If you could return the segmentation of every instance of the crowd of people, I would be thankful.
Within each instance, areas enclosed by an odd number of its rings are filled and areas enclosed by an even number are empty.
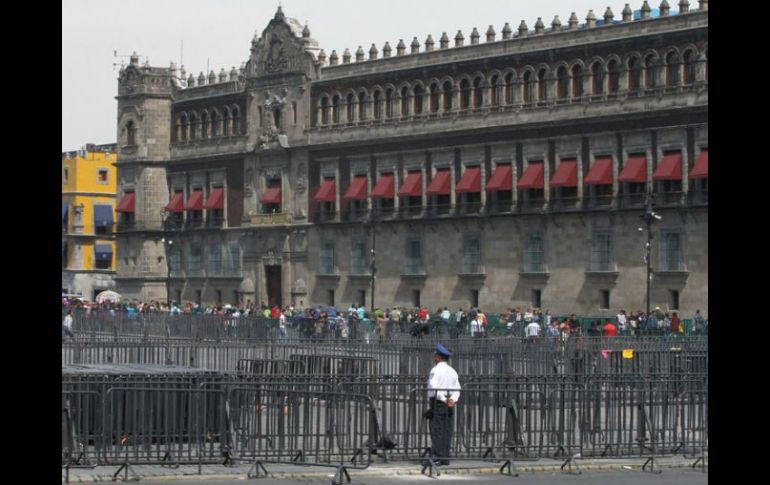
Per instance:
[[[226,317],[236,326],[237,319],[261,317],[277,320],[280,337],[288,337],[288,330],[294,327],[303,338],[359,338],[362,334],[382,340],[398,334],[421,338],[432,333],[453,337],[463,334],[483,338],[493,335],[508,335],[516,337],[566,339],[573,335],[596,337],[670,335],[684,334],[685,328],[678,312],[664,312],[658,307],[648,315],[641,311],[631,311],[629,315],[622,308],[614,318],[595,319],[586,328],[575,314],[561,319],[537,308],[508,308],[500,315],[496,325],[492,326],[486,314],[478,307],[451,311],[448,307],[438,308],[433,312],[424,306],[414,307],[396,306],[368,311],[361,305],[352,305],[345,310],[327,306],[318,306],[300,309],[290,305],[282,308],[276,305],[257,304],[249,300],[241,305],[217,305],[205,306],[192,302],[166,304],[162,301],[85,303],[62,298],[63,310],[77,309],[87,314],[107,312],[112,315],[123,312],[130,319],[142,314],[203,315]],[[697,309],[688,334],[707,334],[708,322]]]

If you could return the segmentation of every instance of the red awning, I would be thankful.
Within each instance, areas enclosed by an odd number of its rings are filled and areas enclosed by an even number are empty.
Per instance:
[[[708,178],[708,152],[706,148],[702,149],[693,169],[689,174],[689,178],[693,179]]]
[[[445,169],[443,170],[438,170],[426,190],[427,195],[450,195],[450,169]]]
[[[584,183],[587,185],[612,185],[612,157],[597,157],[593,165],[584,179]]]
[[[518,188],[523,189],[540,189],[544,188],[544,167],[543,163],[532,163],[527,167],[517,185]]]
[[[626,165],[620,173],[618,177],[618,182],[639,183],[646,183],[646,155],[642,154],[629,156]]]
[[[663,158],[656,169],[653,173],[653,180],[657,181],[660,180],[682,180],[681,167],[681,152],[677,151],[672,153],[664,154]]]
[[[508,164],[501,164],[496,167],[495,170],[486,187],[486,191],[508,191],[512,190],[512,166]]]
[[[119,203],[116,209],[116,213],[117,212],[135,213],[135,193],[129,192],[124,194]]]
[[[464,193],[469,192],[476,193],[481,191],[480,167],[467,167],[460,181],[455,189],[456,193]]]
[[[260,199],[260,204],[281,204],[281,188],[279,187],[266,188]]]
[[[398,196],[421,196],[422,194],[421,172],[413,172],[408,174],[402,185],[398,192]]]
[[[550,182],[551,187],[577,187],[577,162],[574,160],[563,160],[559,165],[555,173]]]
[[[374,188],[371,195],[372,198],[390,198],[394,197],[395,192],[394,187],[394,177],[391,173],[386,175],[381,175]]]
[[[313,198],[313,202],[335,202],[336,198],[336,184],[334,179],[330,179],[328,180],[324,180],[319,188],[316,192]]]
[[[203,191],[199,189],[198,190],[194,190],[192,194],[185,205],[185,210],[192,211],[198,211],[203,210]]]
[[[206,202],[204,205],[204,209],[224,209],[224,188],[215,188],[212,189]]]
[[[184,212],[185,208],[184,201],[184,192],[176,192],[169,203],[169,204],[164,208],[170,212]]]
[[[344,200],[361,200],[366,199],[367,195],[367,176],[356,176],[350,184],[348,188],[343,197]]]

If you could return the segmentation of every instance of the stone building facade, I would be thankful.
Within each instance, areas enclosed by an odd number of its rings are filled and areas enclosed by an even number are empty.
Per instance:
[[[371,304],[372,266],[376,270],[375,305],[478,306],[494,313],[510,306],[549,308],[552,313],[608,314],[620,308],[645,308],[645,234],[639,231],[646,193],[650,190],[660,221],[653,226],[651,299],[654,305],[689,312],[708,309],[708,10],[704,0],[695,11],[683,0],[674,16],[664,0],[654,18],[646,1],[636,17],[627,5],[617,20],[609,8],[600,21],[591,10],[582,25],[574,13],[563,26],[557,16],[547,30],[540,18],[531,31],[523,21],[515,33],[506,23],[499,37],[491,25],[482,40],[474,28],[468,45],[459,30],[451,48],[449,36],[404,45],[364,48],[327,56],[301,24],[278,11],[260,36],[253,38],[250,58],[241,68],[188,77],[184,69],[141,66],[136,56],[120,74],[118,101],[118,196],[135,198],[135,212],[120,214],[117,235],[117,291],[142,300],[170,298],[211,303],[332,304],[346,307],[352,302]]]

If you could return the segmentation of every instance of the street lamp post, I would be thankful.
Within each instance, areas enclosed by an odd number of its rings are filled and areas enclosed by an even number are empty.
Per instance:
[[[651,277],[652,272],[651,263],[651,243],[653,238],[652,229],[653,223],[662,219],[662,217],[653,211],[653,194],[648,190],[645,200],[645,212],[640,216],[646,224],[647,235],[645,261],[646,263],[646,314],[649,318],[650,310],[650,299]],[[640,226],[639,231],[643,230]]]
[[[373,315],[375,308],[375,287],[376,273],[375,254],[376,256],[375,247],[375,234],[374,217],[372,213],[369,220],[369,230],[371,234],[371,247],[370,252],[371,258],[370,262],[371,280],[371,310]]]
[[[164,244],[166,255],[165,255],[167,270],[166,282],[167,298],[167,307],[170,312],[171,308],[170,287],[171,273],[170,254],[173,243],[173,239],[166,239],[165,237],[160,240]]]
[[[173,239],[165,236],[161,238],[161,242],[164,246],[167,271],[166,279],[167,301],[167,307],[170,313],[171,309],[171,297],[170,292],[171,270],[170,255],[173,243],[174,243]],[[171,214],[167,209],[161,209],[161,218],[166,222],[166,227],[164,230],[169,227],[170,222],[171,222],[169,218]]]

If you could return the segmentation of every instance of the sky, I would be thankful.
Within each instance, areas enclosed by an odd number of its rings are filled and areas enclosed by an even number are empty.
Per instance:
[[[274,15],[280,2],[286,16],[308,23],[311,34],[328,57],[335,48],[340,58],[346,47],[354,54],[360,45],[367,54],[373,42],[380,51],[387,40],[394,50],[400,38],[408,46],[416,35],[423,51],[425,38],[431,33],[436,44],[445,30],[453,46],[456,32],[461,29],[468,45],[471,31],[477,27],[483,44],[490,23],[500,39],[503,26],[507,21],[515,33],[523,19],[531,31],[539,16],[548,28],[556,14],[565,27],[573,10],[582,24],[590,8],[600,20],[609,5],[618,20],[625,3],[594,0],[451,0],[429,1],[395,0],[166,0],[62,0],[62,151],[76,150],[88,143],[104,144],[116,142],[117,122],[117,78],[121,63],[128,64],[131,53],[137,51],[142,65],[147,59],[152,66],[168,67],[170,62],[185,66],[188,75],[213,70],[217,75],[223,66],[227,72],[248,60],[252,38],[256,32],[260,35]],[[630,7],[636,11],[644,2],[637,0]],[[655,9],[659,2],[652,0],[649,4]],[[697,8],[697,2],[691,2],[691,7]]]

